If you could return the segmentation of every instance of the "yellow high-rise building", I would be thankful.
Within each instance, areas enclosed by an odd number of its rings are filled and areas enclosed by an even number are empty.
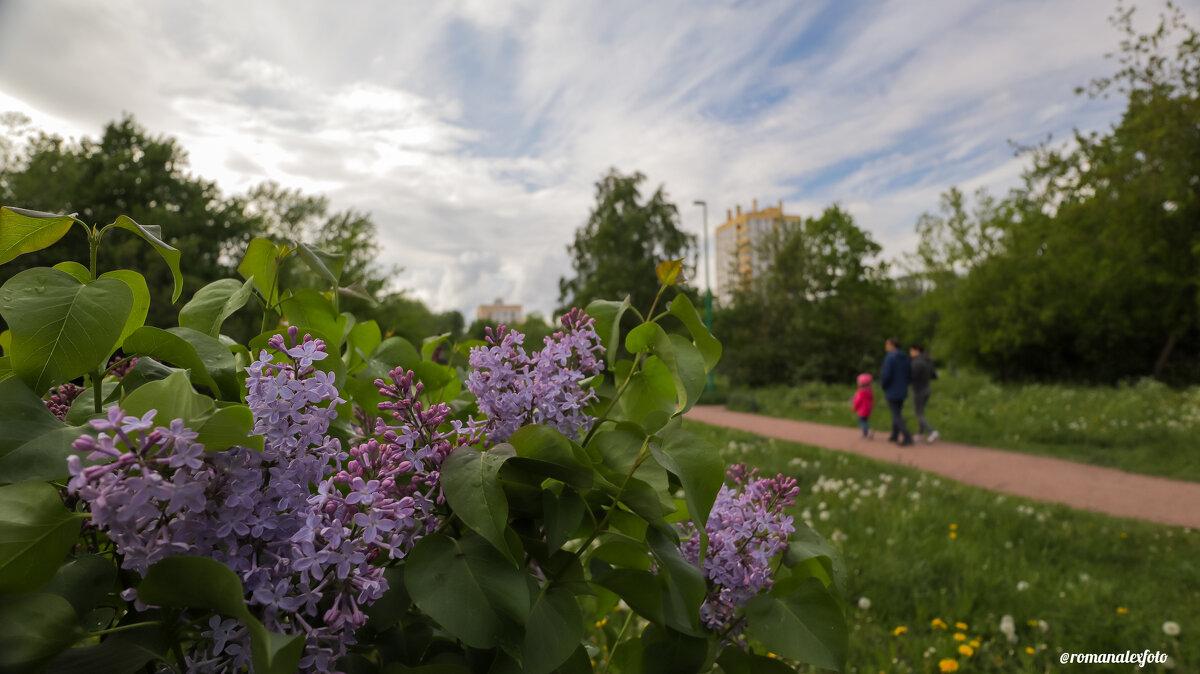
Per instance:
[[[715,264],[718,300],[723,304],[728,304],[731,300],[734,289],[751,283],[756,275],[761,274],[770,262],[759,255],[759,245],[767,233],[774,230],[780,222],[800,222],[803,216],[784,215],[782,199],[777,205],[759,210],[755,199],[751,211],[743,213],[740,205],[736,206],[736,211],[727,210],[727,220],[715,229]]]

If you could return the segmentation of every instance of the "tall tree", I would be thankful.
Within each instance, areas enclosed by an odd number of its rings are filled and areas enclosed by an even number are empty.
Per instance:
[[[695,236],[680,230],[678,208],[666,198],[662,185],[644,202],[638,188],[647,178],[639,172],[624,176],[614,168],[596,184],[596,204],[584,226],[576,231],[574,242],[568,246],[575,277],[559,279],[560,301],[564,307],[584,306],[592,300],[602,298],[619,298],[629,295],[634,306],[646,310],[659,289],[654,267],[663,260],[689,258],[696,245]]]
[[[855,223],[852,216],[835,204],[818,216],[798,222],[780,221],[762,243],[760,253],[770,263],[749,287],[735,291],[732,303],[717,314],[713,332],[726,344],[721,367],[738,384],[754,386],[775,383],[794,383],[805,380],[850,381],[855,374],[876,368],[882,344],[896,326],[894,305],[895,293],[886,262],[874,262],[882,248]]]

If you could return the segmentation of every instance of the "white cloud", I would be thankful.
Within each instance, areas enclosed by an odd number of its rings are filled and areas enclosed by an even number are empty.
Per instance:
[[[370,211],[380,226],[381,260],[407,269],[396,282],[439,310],[460,309],[471,320],[476,305],[500,296],[546,313],[556,305],[558,277],[570,270],[565,248],[591,206],[594,181],[611,166],[648,174],[647,192],[664,182],[691,232],[701,230],[696,198],[708,200],[713,227],[734,204],[785,199],[790,209],[809,214],[840,200],[894,257],[913,245],[912,223],[950,185],[1001,190],[1014,184],[1023,165],[1007,145],[1114,121],[1120,104],[1072,97],[1072,88],[1115,68],[1102,58],[1119,40],[1093,0],[981,2],[765,3],[495,3],[476,0],[431,4],[372,2],[353,5],[131,2],[96,3],[38,2],[0,5],[0,110],[22,109],[46,129],[70,135],[95,134],[104,123],[129,110],[154,132],[175,135],[189,151],[194,169],[235,193],[267,178],[331,197],[335,207]]]

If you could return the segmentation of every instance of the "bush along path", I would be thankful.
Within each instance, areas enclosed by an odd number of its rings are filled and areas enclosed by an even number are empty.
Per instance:
[[[1159,477],[1139,475],[1052,458],[944,442],[901,448],[877,434],[875,441],[862,439],[858,430],[731,411],[719,406],[696,406],[687,414],[688,419],[712,425],[752,432],[764,436],[857,454],[938,474],[964,483],[1014,495],[1115,515],[1180,526],[1200,527],[1200,484]]]
[[[697,402],[722,350],[678,284],[682,259],[658,265],[659,292],[644,314],[628,301],[593,301],[584,312],[573,308],[540,346],[506,327],[487,332],[487,341],[455,344],[444,334],[414,345],[340,309],[338,297],[362,293],[342,286],[343,257],[303,245],[254,238],[237,268],[244,279],[221,279],[194,291],[170,329],[145,325],[150,299],[144,275],[133,269],[100,270],[97,253],[107,234],[138,237],[162,255],[176,281],[172,298],[182,300],[180,255],[159,229],[122,217],[108,227],[91,226],[71,216],[0,207],[0,264],[53,244],[78,226],[87,233],[90,266],[74,261],[23,270],[0,286],[0,526],[0,672],[296,672],[524,674],[772,673],[810,666],[843,672],[848,642],[838,553],[820,535],[785,512],[799,496],[796,479],[722,464],[719,450],[683,429],[682,415]],[[244,345],[221,333],[223,321],[253,302],[262,310],[262,332]]]

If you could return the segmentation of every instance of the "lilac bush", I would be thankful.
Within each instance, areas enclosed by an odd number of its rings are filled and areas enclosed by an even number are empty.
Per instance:
[[[792,517],[783,511],[794,503],[799,491],[795,479],[780,474],[772,478],[757,477],[757,469],[747,470],[746,464],[734,464],[726,473],[735,486],[722,485],[705,526],[709,543],[703,560],[700,564],[700,539],[693,525],[686,525],[685,534],[692,534],[681,542],[680,549],[685,559],[700,567],[709,583],[710,589],[701,608],[701,619],[708,628],[734,641],[739,635],[744,624],[735,611],[759,593],[769,589],[774,584],[770,561],[786,547],[789,535],[795,530]]]
[[[794,497],[794,484],[734,469],[734,485],[718,490],[724,467],[716,452],[682,430],[678,418],[696,402],[722,351],[685,293],[663,294],[681,281],[682,259],[657,264],[660,291],[644,314],[624,302],[599,300],[562,318],[562,329],[531,348],[519,332],[500,327],[469,355],[467,374],[444,345],[418,359],[411,344],[341,310],[338,297],[362,295],[342,280],[340,256],[300,243],[254,238],[237,268],[244,281],[222,279],[199,289],[179,311],[179,328],[149,327],[135,310],[148,297],[146,279],[131,269],[113,277],[97,268],[98,249],[108,229],[121,229],[159,251],[180,290],[180,257],[156,229],[122,216],[106,227],[59,215],[0,206],[3,225],[38,233],[16,256],[51,244],[77,225],[86,229],[91,263],[86,275],[39,266],[16,273],[0,288],[0,316],[11,334],[5,339],[0,428],[16,422],[31,438],[6,457],[0,479],[0,538],[21,540],[39,531],[38,546],[0,546],[1,670],[10,671],[141,669],[158,671],[389,672],[437,666],[544,674],[593,665],[603,671],[698,671],[712,662],[716,645],[751,643],[790,659],[837,670],[845,659],[845,632],[827,579],[785,554],[789,583],[773,585],[768,563],[783,547],[792,522],[780,512]],[[836,624],[803,645],[774,617],[799,595],[825,602],[817,615]],[[222,333],[222,322],[256,298],[269,339],[257,356]],[[704,534],[681,545],[700,572],[678,559],[672,527],[682,501],[693,512],[706,512],[716,499]],[[617,344],[635,315],[640,337],[624,340],[632,357],[606,379],[598,330]],[[280,288],[286,261],[302,261],[318,276],[317,287]],[[636,627],[630,605],[649,610],[645,630],[601,630],[614,610]],[[730,647],[716,658],[723,668],[740,671],[756,657]],[[54,423],[37,398],[58,418],[88,415],[90,430]],[[275,336],[278,324],[322,326],[327,343],[293,328]],[[67,437],[78,438],[66,466],[54,450]],[[628,604],[586,599],[604,586]],[[80,326],[87,339],[44,327],[49,323]],[[142,377],[125,377],[136,358],[149,358]],[[647,577],[645,554],[670,572]],[[245,388],[235,386],[237,362],[244,368]],[[78,409],[82,390],[93,405]],[[155,382],[164,365],[176,370]]]

